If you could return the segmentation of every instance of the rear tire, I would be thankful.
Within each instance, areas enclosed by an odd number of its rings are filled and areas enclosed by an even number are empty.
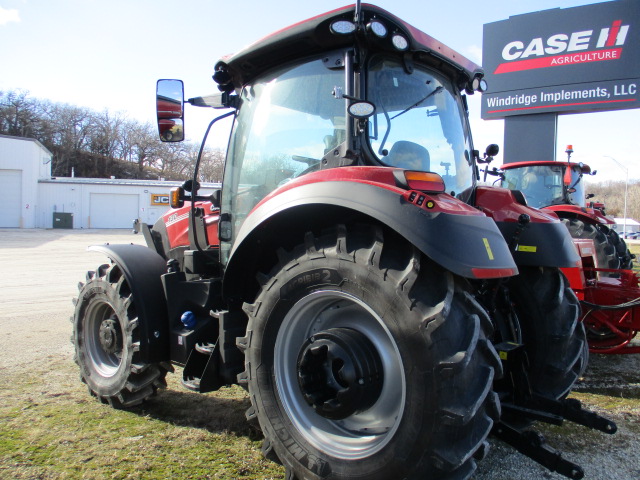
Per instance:
[[[72,321],[73,325],[73,341],[75,349],[75,361],[80,367],[81,380],[86,383],[92,395],[116,408],[128,408],[139,404],[156,393],[157,389],[166,386],[165,379],[168,367],[158,363],[150,364],[142,362],[139,358],[138,318],[130,289],[118,265],[101,265],[96,272],[87,272],[87,284],[79,284],[80,291]]]
[[[238,379],[248,386],[252,407],[248,413],[257,417],[265,438],[263,451],[267,457],[284,463],[289,478],[306,479],[467,479],[475,469],[475,458],[487,453],[487,437],[499,413],[499,401],[492,389],[494,376],[502,374],[500,360],[487,337],[493,331],[487,314],[466,290],[466,284],[424,257],[406,241],[396,238],[383,238],[381,228],[370,226],[347,228],[340,226],[319,238],[307,233],[305,242],[288,253],[280,252],[280,262],[263,281],[255,303],[243,306],[249,318],[246,337],[237,340],[245,355],[246,370]]]
[[[584,326],[579,320],[579,303],[566,278],[559,269],[542,267],[519,267],[521,273],[509,281],[511,295],[522,329],[524,342],[529,361],[528,376],[533,393],[555,400],[565,398],[579,377],[583,374],[588,362],[588,347]]]

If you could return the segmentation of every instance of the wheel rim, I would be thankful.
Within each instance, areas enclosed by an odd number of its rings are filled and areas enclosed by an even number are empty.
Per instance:
[[[342,292],[324,290],[315,292],[299,300],[286,315],[279,330],[275,345],[274,364],[277,390],[284,409],[299,433],[310,443],[320,450],[338,458],[353,460],[369,456],[380,450],[391,440],[401,420],[404,407],[406,391],[405,377],[399,350],[391,334],[381,318],[360,299]],[[378,372],[383,380],[379,386],[365,386],[366,393],[345,410],[335,418],[325,412],[319,411],[310,405],[308,392],[299,380],[300,362],[316,339],[322,339],[326,343],[340,343],[336,338],[346,333],[350,337],[352,348],[342,349],[347,352],[338,354],[343,360],[365,363],[359,356],[365,355],[373,358],[373,363],[380,362],[366,371],[374,378]]]
[[[111,377],[116,374],[121,364],[123,345],[122,329],[118,318],[114,310],[108,303],[100,302],[94,304],[88,309],[85,317],[86,321],[84,340],[86,345],[86,351],[91,365],[98,374],[104,377]]]

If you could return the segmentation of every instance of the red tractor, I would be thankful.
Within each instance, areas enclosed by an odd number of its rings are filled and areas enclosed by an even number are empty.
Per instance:
[[[586,326],[591,351],[597,353],[640,353],[640,346],[631,343],[640,330],[640,293],[639,278],[631,269],[635,256],[630,253],[625,242],[613,228],[614,221],[607,217],[602,203],[586,202],[593,195],[586,195],[583,176],[591,173],[590,167],[581,163],[548,161],[530,161],[505,164],[499,173],[503,187],[520,191],[526,197],[527,205],[555,212],[566,226],[573,238],[582,260],[581,268],[563,269],[583,306],[581,318]],[[570,145],[567,150],[569,160],[573,150]]]
[[[171,193],[172,209],[153,225],[140,226],[148,245],[109,245],[94,247],[112,260],[91,273],[81,287],[73,316],[76,360],[92,395],[120,409],[135,406],[155,393],[175,364],[183,369],[183,386],[203,394],[234,383],[246,389],[252,402],[246,417],[264,432],[263,454],[285,466],[288,479],[365,479],[469,478],[486,451],[491,432],[549,468],[571,478],[582,478],[583,470],[546,445],[539,434],[525,430],[535,419],[559,424],[566,419],[611,434],[616,424],[584,409],[567,395],[587,365],[588,351],[583,325],[578,322],[579,302],[559,268],[576,266],[580,261],[567,230],[555,215],[528,207],[517,191],[477,186],[479,154],[472,145],[465,95],[486,87],[480,67],[382,8],[356,3],[287,27],[216,63],[214,77],[220,93],[187,100],[190,105],[227,109],[218,119],[234,116],[222,186],[211,195],[199,194],[198,160],[191,180]],[[184,103],[180,80],[160,80],[157,94]],[[488,147],[484,160],[497,152],[497,146]],[[183,121],[183,109],[173,120]]]
[[[625,242],[612,227],[616,223],[605,215],[603,203],[586,202],[594,195],[586,195],[583,176],[593,174],[589,166],[581,163],[548,161],[511,162],[502,166],[502,187],[518,190],[525,195],[528,205],[537,208],[543,208],[555,212],[567,227],[572,237],[594,240],[596,251],[597,267],[607,269],[631,269],[634,256],[629,251]],[[569,156],[574,151],[569,146],[567,152]]]

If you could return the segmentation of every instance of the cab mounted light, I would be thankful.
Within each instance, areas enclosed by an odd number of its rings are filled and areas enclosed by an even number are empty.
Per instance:
[[[170,206],[173,208],[180,208],[184,206],[184,189],[181,187],[175,187],[170,190]]]
[[[391,40],[393,45],[396,49],[400,51],[404,51],[408,49],[409,45],[408,40],[402,35],[397,33],[393,35]]]
[[[488,86],[486,81],[483,77],[479,76],[476,76],[472,81],[472,89],[475,91],[484,92],[486,91]]]
[[[345,35],[353,33],[356,29],[355,23],[345,20],[339,20],[331,23],[330,29],[332,33],[341,35]]]
[[[384,24],[379,21],[374,19],[367,25],[367,29],[375,35],[380,38],[384,38],[387,34],[388,33],[387,29]]]
[[[375,105],[367,101],[359,100],[349,105],[348,110],[349,114],[353,117],[359,119],[364,119],[368,118],[375,113]]]
[[[472,79],[462,86],[465,90],[468,95],[473,95],[477,91],[481,93],[487,91],[488,87],[487,81],[484,78],[484,73],[481,71],[477,71],[474,75]]]
[[[432,172],[414,171],[405,171],[404,175],[408,189],[432,193],[444,193],[446,188],[444,181],[440,175]]]

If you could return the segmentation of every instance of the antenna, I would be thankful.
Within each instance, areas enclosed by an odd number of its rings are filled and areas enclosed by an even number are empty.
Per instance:
[[[357,26],[359,24],[361,15],[361,0],[356,0],[354,20],[354,22]]]

